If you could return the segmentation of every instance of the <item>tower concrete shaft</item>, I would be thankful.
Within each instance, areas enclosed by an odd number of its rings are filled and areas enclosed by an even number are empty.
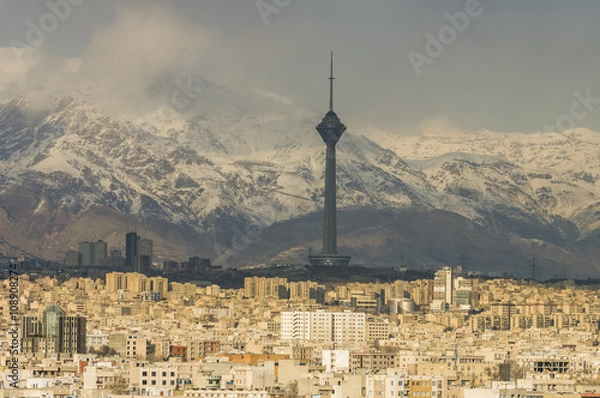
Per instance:
[[[330,145],[327,145],[326,154],[325,183],[324,223],[323,240],[323,253],[330,254],[337,254],[337,232],[336,209],[336,147],[334,143]]]

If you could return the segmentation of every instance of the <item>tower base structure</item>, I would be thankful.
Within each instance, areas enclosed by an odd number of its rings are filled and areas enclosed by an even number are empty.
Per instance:
[[[320,266],[346,266],[350,263],[351,256],[348,256],[336,254],[318,254],[316,255],[310,255],[309,259],[311,266],[319,267]]]

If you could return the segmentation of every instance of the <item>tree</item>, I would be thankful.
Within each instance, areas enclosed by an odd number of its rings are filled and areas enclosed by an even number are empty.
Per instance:
[[[93,348],[93,347],[89,349],[89,353],[91,354],[95,354],[101,357],[109,356],[113,356],[117,354],[116,350],[114,348],[110,347],[107,345],[101,345],[97,350]]]
[[[286,386],[284,394],[284,398],[298,398],[299,394],[299,385],[298,380],[293,379],[289,381]]]
[[[493,381],[499,380],[499,369],[497,364],[491,367],[487,367],[484,369],[484,373],[488,380],[495,380]]]
[[[516,380],[520,378],[524,378],[526,373],[526,369],[518,363],[517,362],[513,360],[514,361],[510,361],[511,371],[511,378],[512,380]]]
[[[125,395],[129,394],[129,387],[127,381],[122,377],[117,377],[113,382],[107,385],[107,389],[112,393],[110,394],[119,395]]]

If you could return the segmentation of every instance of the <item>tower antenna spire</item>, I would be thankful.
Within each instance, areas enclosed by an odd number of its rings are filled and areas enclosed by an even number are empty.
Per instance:
[[[330,70],[331,68],[330,75],[330,79],[329,77],[330,83],[330,105],[329,110],[332,111],[333,111],[333,79],[334,81],[333,72],[333,51],[331,51],[331,55]]]

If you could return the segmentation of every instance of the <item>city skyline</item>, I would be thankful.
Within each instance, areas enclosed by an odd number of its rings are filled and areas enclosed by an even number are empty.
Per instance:
[[[111,272],[104,278],[71,278],[61,282],[49,277],[30,278],[23,273],[18,280],[24,295],[22,310],[26,312],[19,324],[21,353],[1,358],[20,363],[16,376],[7,365],[0,370],[12,383],[0,382],[0,388],[8,392],[16,386],[24,392],[42,391],[96,398],[106,393],[134,396],[160,395],[210,398],[225,392],[233,398],[248,398],[250,393],[266,398],[278,398],[295,383],[297,397],[329,396],[334,391],[352,398],[394,397],[398,396],[448,398],[453,395],[469,398],[485,397],[502,398],[502,393],[527,394],[534,397],[595,397],[590,391],[597,391],[600,362],[597,349],[600,317],[600,303],[592,286],[578,286],[573,283],[545,284],[519,280],[464,278],[460,268],[441,269],[432,279],[342,283],[327,286],[309,280],[292,283],[285,278],[247,277],[241,289],[224,289],[215,284],[203,287],[135,273]],[[440,297],[451,302],[439,306]],[[41,305],[46,297],[52,297],[52,302]],[[0,344],[6,344],[6,337],[0,337]]]

